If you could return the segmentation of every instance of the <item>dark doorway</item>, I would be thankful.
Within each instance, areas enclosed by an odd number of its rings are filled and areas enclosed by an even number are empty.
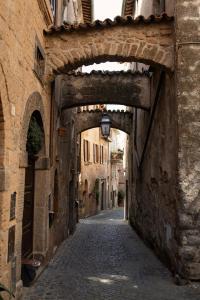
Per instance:
[[[31,258],[33,255],[33,244],[34,210],[34,194],[35,172],[35,163],[38,157],[38,155],[41,150],[44,143],[44,138],[42,122],[40,114],[37,110],[32,114],[28,130],[26,146],[26,150],[28,154],[28,165],[25,170],[25,178],[24,201],[23,217],[22,226],[22,260],[25,258]]]
[[[22,227],[22,256],[23,258],[27,258],[32,256],[33,248],[33,226],[34,204],[34,187],[35,165],[35,161],[33,157],[29,157],[28,162],[28,167],[26,168],[25,175],[25,181],[24,202],[23,220]]]

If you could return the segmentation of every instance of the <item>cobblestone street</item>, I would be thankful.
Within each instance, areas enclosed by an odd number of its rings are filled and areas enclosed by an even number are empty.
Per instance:
[[[33,286],[26,290],[26,295],[23,300],[40,300],[44,299],[57,300],[129,300],[133,299],[142,300],[200,300],[200,289],[199,284],[195,283],[184,286],[178,286],[174,284],[171,274],[145,245],[127,223],[123,219],[123,209],[111,211],[104,211],[100,214],[80,221],[76,233],[62,244],[55,257]]]

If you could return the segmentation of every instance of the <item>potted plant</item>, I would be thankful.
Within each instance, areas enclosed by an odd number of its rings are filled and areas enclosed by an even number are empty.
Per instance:
[[[2,292],[6,292],[11,296],[15,298],[14,294],[7,288],[2,284],[0,282],[0,300],[4,300],[1,294]]]

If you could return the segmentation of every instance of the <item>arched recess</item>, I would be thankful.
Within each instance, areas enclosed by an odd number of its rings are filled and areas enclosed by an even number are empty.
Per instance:
[[[46,127],[45,124],[45,116],[44,107],[41,95],[37,92],[33,92],[28,99],[26,105],[23,116],[22,123],[21,139],[20,148],[21,152],[26,152],[26,144],[28,131],[31,118],[32,114],[36,111],[38,111],[41,117],[41,121],[43,124],[44,131]],[[46,149],[44,149],[45,154],[46,153]]]
[[[38,255],[46,255],[47,241],[46,231],[48,227],[48,198],[46,192],[47,188],[49,163],[49,160],[46,155],[46,135],[45,112],[41,95],[37,92],[34,92],[28,99],[26,104],[22,121],[20,149],[20,160],[19,164],[20,170],[20,176],[21,186],[19,198],[21,202],[19,205],[20,210],[18,215],[21,216],[21,248],[19,245],[19,250],[21,249],[17,256],[19,260],[19,267],[22,258],[22,263],[27,256],[34,257]],[[27,239],[31,245],[27,250],[24,245],[25,241],[26,219],[32,220],[32,224],[28,224],[32,232]],[[31,206],[28,211],[26,206],[28,205],[27,200],[29,196],[28,202],[30,202]]]
[[[91,24],[70,25],[64,25],[58,28],[52,27],[46,34],[47,65],[46,72],[47,78],[57,74],[65,73],[84,64],[87,65],[94,62],[117,61],[123,62],[128,61],[138,61],[146,64],[153,65],[162,66],[169,70],[174,70],[174,30],[173,17],[169,17],[164,14],[159,17],[151,16],[147,19],[140,17],[134,19],[130,16],[124,18],[120,17],[116,17],[114,21],[107,19],[103,22],[97,21]]]
[[[34,250],[33,246],[34,240],[34,224],[35,226],[34,218],[35,212],[37,215],[37,211],[35,208],[35,191],[37,194],[37,190],[35,190],[36,177],[36,173],[35,168],[37,161],[38,157],[44,150],[44,134],[43,125],[42,121],[41,116],[38,110],[35,110],[31,116],[28,129],[26,145],[26,150],[28,157],[27,166],[25,172],[24,202],[23,214],[22,225],[22,259],[29,258],[33,255]]]

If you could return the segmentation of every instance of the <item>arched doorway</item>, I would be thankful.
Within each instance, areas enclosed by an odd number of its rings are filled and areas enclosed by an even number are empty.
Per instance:
[[[43,150],[44,142],[44,133],[42,120],[39,111],[34,111],[32,115],[30,120],[29,125],[27,136],[26,149],[28,157],[28,162],[27,166],[25,170],[25,177],[24,200],[24,204],[22,226],[22,260],[27,258],[31,258],[33,255],[33,245],[34,223],[34,203],[35,181],[35,164],[37,160],[39,153]]]

